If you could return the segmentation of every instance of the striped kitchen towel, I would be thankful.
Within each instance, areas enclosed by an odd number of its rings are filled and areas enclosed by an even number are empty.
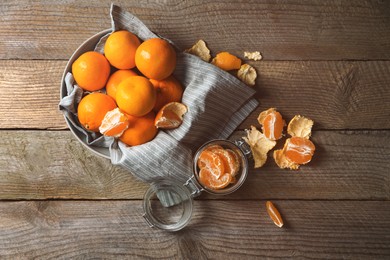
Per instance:
[[[188,112],[184,116],[184,121],[180,127],[172,130],[160,131],[152,141],[142,145],[130,147],[115,139],[89,133],[79,126],[75,114],[74,107],[79,102],[81,89],[76,85],[70,72],[66,75],[66,82],[68,95],[63,98],[60,103],[60,108],[65,114],[71,124],[75,124],[75,129],[87,137],[85,142],[89,145],[108,147],[112,163],[127,168],[134,176],[149,183],[161,178],[172,178],[183,183],[192,175],[192,159],[194,151],[204,143],[212,139],[226,139],[238,126],[256,107],[258,103],[253,97],[255,91],[230,74],[209,63],[203,61],[197,57],[177,50],[177,65],[173,75],[182,83],[184,90],[182,101],[188,108]],[[136,34],[142,40],[160,37],[148,29],[138,18],[116,5],[111,5],[112,31],[126,29]],[[108,35],[104,35],[96,46],[95,51],[103,52],[103,47]]]

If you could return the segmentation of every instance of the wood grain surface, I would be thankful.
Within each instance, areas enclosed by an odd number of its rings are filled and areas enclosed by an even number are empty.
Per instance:
[[[226,50],[236,54],[243,50],[251,51],[258,50],[263,52],[265,60],[340,60],[344,59],[361,60],[381,60],[390,58],[390,16],[390,3],[386,1],[362,0],[349,1],[319,0],[307,2],[295,1],[256,1],[252,2],[238,1],[188,1],[139,1],[115,1],[116,3],[140,18],[152,30],[172,40],[182,49],[190,47],[197,39],[204,39],[214,52]],[[13,0],[0,3],[0,13],[6,14],[0,24],[0,35],[7,35],[0,43],[0,59],[68,59],[75,49],[86,39],[100,31],[110,28],[109,8],[112,1],[104,0],[91,2],[86,0],[72,2],[57,0],[46,4],[39,1],[27,1]]]
[[[270,257],[275,258],[347,258],[351,259],[362,258],[376,259],[388,257],[390,240],[390,202],[354,201],[274,201],[284,218],[285,225],[282,229],[274,225],[267,215],[264,200],[235,202],[219,200],[220,201],[196,201],[192,220],[186,229],[176,233],[169,233],[147,227],[141,215],[142,211],[141,201],[79,201],[9,202],[0,203],[0,256],[14,259],[29,258],[51,259],[90,258],[115,258],[128,259],[149,258],[190,259],[241,259]]]
[[[256,118],[261,111],[273,107],[277,107],[286,119],[290,120],[294,115],[299,114],[311,117],[315,122],[314,129],[390,129],[390,107],[386,101],[390,100],[390,61],[355,62],[337,61],[308,61],[298,62],[260,61],[251,63],[257,70],[259,75],[256,86],[257,95],[260,105],[240,127],[241,129],[249,127],[257,122]],[[58,109],[60,95],[60,83],[66,61],[38,61],[0,60],[0,128],[45,129],[67,129],[63,116]]]
[[[260,128],[256,118],[260,111],[276,106],[288,122],[296,113],[312,118],[315,122],[312,137],[316,150],[313,160],[298,171],[280,170],[270,157],[264,167],[250,170],[247,180],[237,192],[223,197],[204,193],[195,199],[193,219],[186,228],[178,232],[166,232],[148,227],[142,217],[142,199],[148,184],[138,181],[126,170],[111,164],[109,160],[97,156],[83,147],[69,131],[58,108],[62,73],[70,56],[89,37],[111,26],[109,12],[111,0],[49,1],[12,0],[0,2],[0,259],[7,259],[255,259],[271,258],[368,259],[390,259],[390,251],[390,1],[358,0],[348,1],[326,0],[234,1],[178,0],[118,1],[114,2],[137,16],[153,31],[172,40],[182,51],[200,39],[205,39],[213,54],[228,50],[256,68],[258,75],[255,87],[260,105],[240,126],[233,136],[242,136],[245,128],[254,125]],[[284,218],[285,226],[279,229],[270,221],[265,208],[265,200],[272,200]],[[244,51],[260,51],[264,57],[262,61],[248,61],[243,57]]]
[[[5,169],[0,174],[0,199],[142,199],[147,185],[137,180],[126,170],[111,164],[109,160],[97,156],[82,146],[69,131],[2,131],[2,136],[0,148],[0,169]],[[264,167],[255,169],[251,166],[248,178],[243,187],[239,191],[223,198],[228,199],[358,199],[366,200],[371,199],[386,200],[390,199],[390,166],[388,162],[390,155],[390,131],[315,131],[312,138],[316,146],[316,152],[312,162],[297,171],[283,170],[279,169],[272,158],[272,152],[268,153],[270,157]],[[201,198],[214,199],[221,197],[208,195],[204,193]],[[244,132],[237,132],[234,136],[244,136]]]

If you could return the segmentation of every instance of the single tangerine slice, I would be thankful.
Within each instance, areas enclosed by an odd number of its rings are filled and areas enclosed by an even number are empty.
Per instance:
[[[266,208],[268,213],[270,217],[273,221],[275,225],[279,226],[277,227],[282,227],[284,223],[283,224],[283,220],[279,212],[272,202],[271,201],[267,201],[266,204]]]
[[[222,189],[229,185],[232,181],[232,176],[229,174],[224,174],[218,178],[216,177],[212,171],[208,168],[201,168],[199,175],[200,182],[206,187],[212,189]]]
[[[217,154],[221,157],[225,168],[225,173],[229,173],[230,175],[235,176],[238,172],[239,168],[239,164],[237,164],[237,161],[235,157],[232,153],[233,152],[234,153],[231,149],[229,153],[227,150],[223,149],[216,149],[212,151]]]
[[[123,133],[129,126],[129,121],[127,115],[121,112],[119,108],[116,108],[112,110],[106,113],[106,114],[99,129],[99,130],[103,135],[107,136],[120,137]]]
[[[211,151],[206,150],[202,151],[198,159],[198,166],[201,170],[204,169],[208,169],[216,178],[220,178],[225,172],[225,169],[224,164],[220,156],[212,151]]]
[[[284,148],[284,153],[287,159],[294,163],[300,164],[304,164],[308,163],[311,160],[315,150],[315,145],[308,139],[300,137],[294,137],[287,139]]]

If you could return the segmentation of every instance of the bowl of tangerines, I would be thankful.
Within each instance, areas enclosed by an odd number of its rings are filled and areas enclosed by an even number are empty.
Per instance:
[[[130,146],[140,145],[154,139],[159,129],[172,129],[180,126],[187,107],[181,103],[183,88],[178,80],[171,76],[176,66],[176,53],[172,45],[166,40],[159,38],[152,38],[142,42],[134,33],[124,30],[116,31],[110,34],[104,44],[104,53],[94,51],[95,46],[103,36],[111,31],[106,30],[90,38],[77,49],[68,62],[63,76],[61,90],[61,98],[67,95],[66,91],[65,80],[66,75],[71,72],[75,82],[83,91],[83,95],[77,106],[77,119],[80,125],[84,130],[97,136],[104,136],[117,138],[122,142]],[[109,158],[108,148],[92,147],[86,143],[86,137],[73,125],[66,119],[69,127],[74,134],[86,147],[104,157]]]

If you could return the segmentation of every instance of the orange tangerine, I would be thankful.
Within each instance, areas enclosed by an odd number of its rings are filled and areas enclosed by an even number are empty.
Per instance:
[[[137,49],[135,55],[135,63],[138,69],[142,74],[151,79],[160,80],[164,79],[171,75],[174,70],[176,66],[176,53],[174,49],[169,42],[160,38],[152,38],[144,41]]]
[[[122,81],[132,76],[137,76],[139,75],[135,72],[131,70],[118,70],[111,74],[111,75],[108,80],[106,86],[106,93],[110,96],[115,100],[116,100],[116,92],[119,85]]]
[[[146,78],[142,76],[132,76],[122,81],[118,86],[116,96],[116,100],[118,107],[126,113],[130,115],[139,117],[148,114],[153,108],[155,103],[156,97],[156,92],[151,82]]]
[[[216,56],[212,61],[211,63],[222,69],[226,71],[237,69],[240,69],[241,65],[241,60],[237,57],[233,55],[228,52],[221,52],[216,55]]]
[[[224,174],[218,178],[218,177],[214,175],[213,171],[208,168],[201,168],[199,174],[199,179],[202,184],[206,187],[212,189],[222,189],[229,185],[232,181],[232,175],[228,174]]]
[[[117,107],[115,101],[109,96],[105,94],[97,92],[92,92],[94,93],[89,94],[82,98],[78,106],[77,113],[80,124],[87,130],[95,132],[99,132],[99,128],[107,112],[111,111]]]
[[[127,128],[128,128],[129,124],[128,116],[121,112],[119,108],[116,108],[112,110],[108,112],[107,112],[99,128],[100,133],[101,133],[106,136],[120,137]]]
[[[137,49],[141,43],[137,36],[131,32],[124,30],[120,30],[122,31],[117,31],[112,33],[107,39],[104,48],[104,53],[106,57],[110,64],[116,68],[121,69],[130,69],[135,67],[135,53]]]
[[[134,146],[143,144],[152,140],[156,136],[158,129],[154,125],[155,114],[153,111],[142,117],[136,117],[128,115],[129,125],[128,127],[120,137],[120,141],[130,146]]]
[[[300,137],[292,137],[288,139],[287,138],[285,145],[283,149],[285,155],[288,160],[294,163],[301,164],[305,164],[309,162],[311,160],[315,150],[315,145],[308,139]]]
[[[154,107],[154,111],[157,113],[163,106],[171,102],[180,102],[182,98],[183,92],[183,88],[178,80],[176,80],[172,75],[167,78],[162,80],[158,80],[150,79],[150,80],[154,87],[155,87],[157,96],[156,97],[156,102]]]
[[[88,51],[90,52],[83,53],[80,57],[76,59],[72,65],[72,73],[75,80],[78,85],[83,89],[87,91],[96,91],[102,89],[105,85],[109,76],[110,72],[110,65],[106,58],[101,54],[97,52],[93,51]]]

